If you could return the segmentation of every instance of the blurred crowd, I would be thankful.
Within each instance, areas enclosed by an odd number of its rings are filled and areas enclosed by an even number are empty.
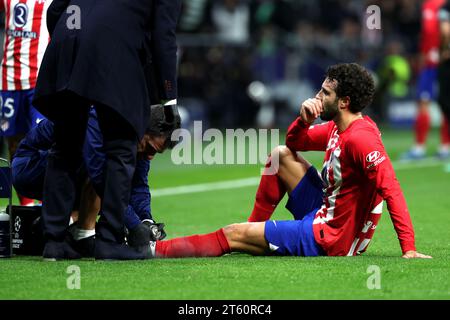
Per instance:
[[[389,99],[406,99],[414,96],[414,87],[420,64],[418,49],[419,45],[422,0],[184,0],[178,31],[179,53],[179,97],[184,111],[184,118],[187,123],[197,120],[204,120],[204,126],[223,128],[248,127],[282,127],[287,125],[295,115],[302,100],[311,97],[320,86],[327,66],[340,62],[359,62],[374,72],[378,85],[376,99],[368,112],[380,122],[385,121]],[[369,29],[366,24],[371,15],[367,10],[372,4],[380,7],[381,29]],[[1,26],[3,30],[3,17],[0,17]]]
[[[372,70],[378,85],[376,99],[368,112],[379,121],[386,121],[386,108],[390,99],[407,99],[414,96],[414,85],[420,65],[419,48],[422,0],[189,0],[185,0],[183,13],[179,25],[179,42],[180,48],[179,83],[181,102],[188,112],[191,120],[204,120],[212,127],[275,127],[287,125],[297,111],[302,100],[313,95],[320,86],[327,66],[340,62],[357,62]],[[369,28],[368,20],[373,21],[375,13],[367,8],[376,4],[380,9],[380,29]]]

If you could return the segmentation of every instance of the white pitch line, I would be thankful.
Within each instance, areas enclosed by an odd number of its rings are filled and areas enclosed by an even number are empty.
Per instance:
[[[396,171],[402,170],[406,170],[418,168],[425,168],[430,167],[443,166],[445,163],[443,161],[435,160],[430,159],[430,160],[417,161],[413,162],[413,161],[409,162],[403,161],[397,161],[393,162],[393,166]]]
[[[158,189],[151,191],[151,196],[154,197],[168,196],[184,194],[197,193],[209,191],[222,190],[232,189],[253,186],[258,185],[261,177],[253,177],[251,178],[241,179],[218,182],[200,184],[186,185],[181,186]]]
[[[151,191],[152,197],[157,197],[178,195],[185,194],[197,193],[220,190],[236,189],[239,188],[254,186],[258,185],[260,181],[260,177],[252,177],[243,179],[229,180],[225,181],[208,183],[187,185],[157,189]],[[405,163],[395,161],[393,164],[396,171],[406,170],[410,169],[430,167],[439,166],[443,165],[443,162],[436,161],[418,162]]]

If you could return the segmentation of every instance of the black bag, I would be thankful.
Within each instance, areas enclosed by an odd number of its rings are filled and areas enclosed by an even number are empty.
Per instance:
[[[43,232],[41,222],[41,218],[42,206],[11,206],[11,212],[12,220],[11,218],[12,228],[11,232],[12,236],[12,250],[14,255],[31,255],[38,256],[42,255],[44,246]]]

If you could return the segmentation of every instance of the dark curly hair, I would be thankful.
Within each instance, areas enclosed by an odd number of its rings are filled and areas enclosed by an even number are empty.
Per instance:
[[[375,92],[375,86],[373,78],[369,72],[362,66],[356,63],[345,63],[334,65],[328,68],[326,75],[328,79],[337,81],[337,87],[335,91],[338,98],[349,97],[350,99],[350,103],[349,108],[351,112],[356,113],[360,112],[371,103]]]

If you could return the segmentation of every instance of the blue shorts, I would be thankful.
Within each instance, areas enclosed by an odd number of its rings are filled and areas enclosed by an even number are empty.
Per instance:
[[[417,100],[422,100],[429,101],[434,100],[436,96],[437,86],[437,67],[427,67],[421,71],[419,75],[417,86]]]
[[[313,223],[315,214],[322,204],[323,198],[323,183],[316,169],[312,165],[305,175],[290,195],[286,207],[293,215],[296,220],[282,221],[267,221],[265,224],[265,238],[268,242],[271,250],[277,255],[306,256],[318,256],[325,255],[325,253],[315,240],[313,230]]]
[[[34,89],[28,90],[6,91],[0,91],[0,108],[1,112],[0,117],[0,132],[2,136],[14,136],[18,134],[25,134],[33,128],[38,122],[44,118],[32,105],[32,101],[34,94]]]

